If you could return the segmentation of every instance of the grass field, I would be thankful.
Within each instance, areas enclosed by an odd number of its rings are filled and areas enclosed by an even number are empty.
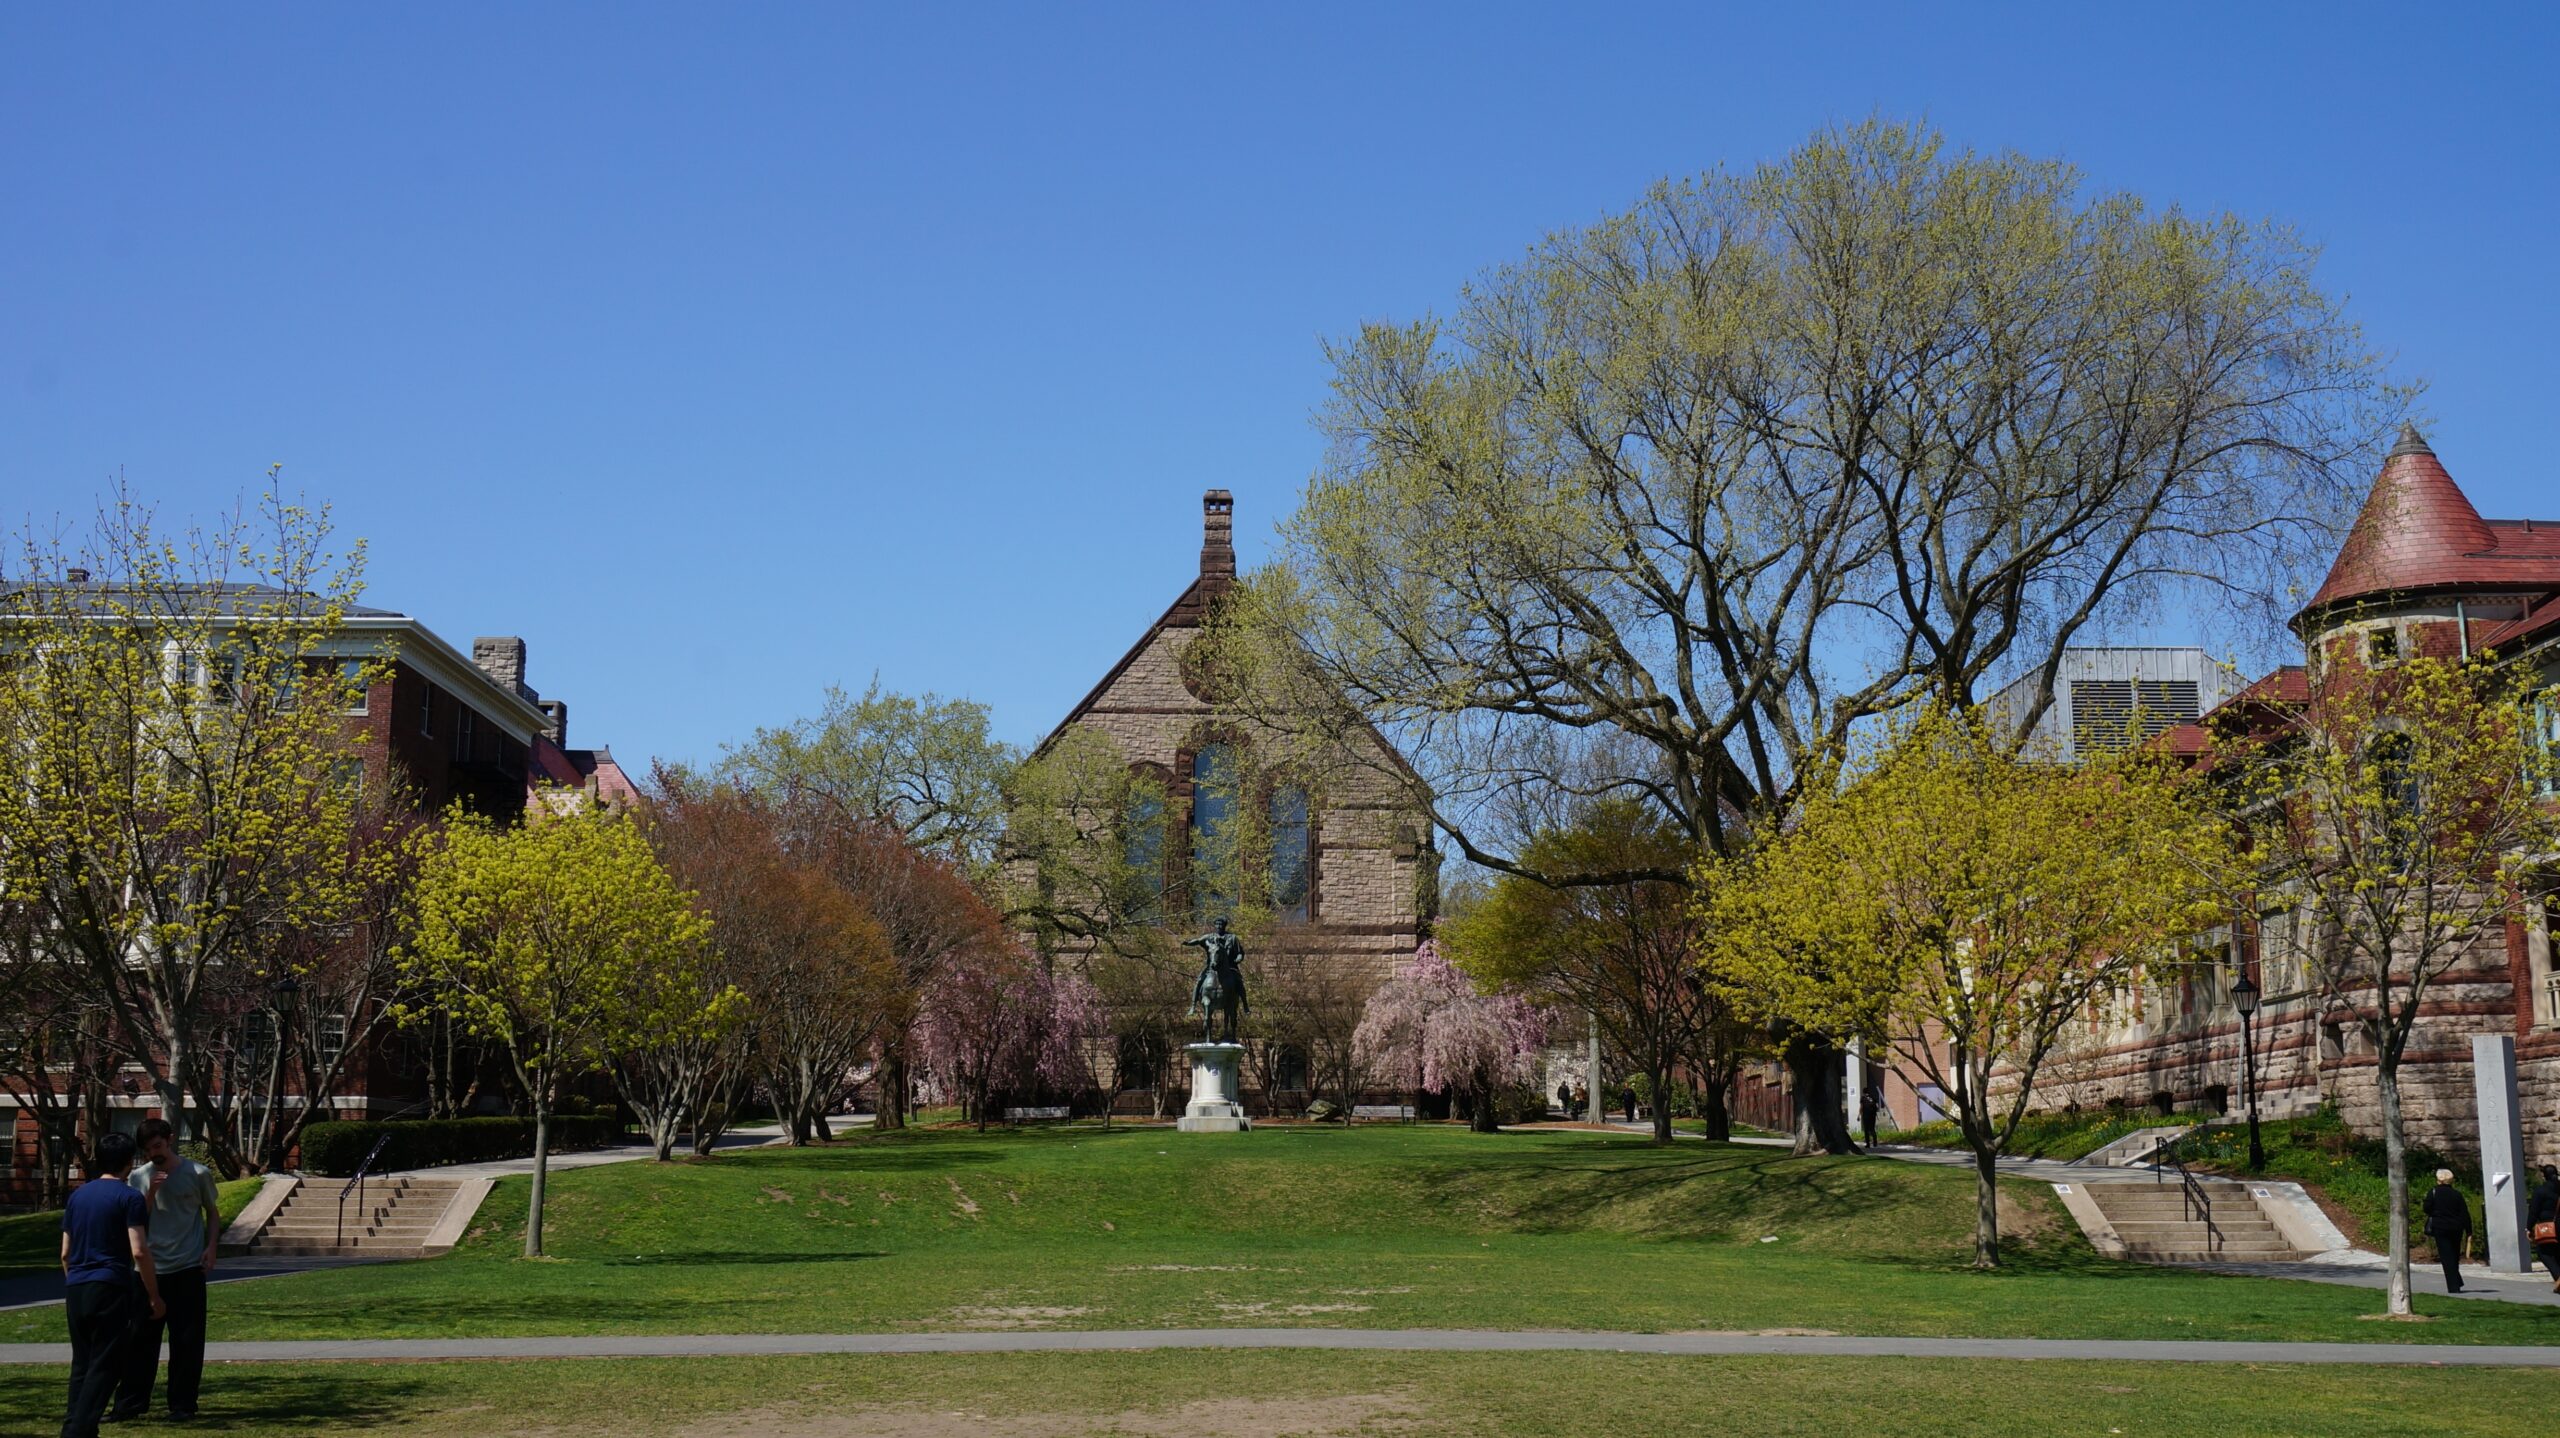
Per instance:
[[[150,1423],[112,1431],[301,1434],[383,1431],[441,1435],[672,1434],[774,1438],[1061,1438],[1065,1435],[1399,1435],[1403,1438],[1728,1432],[1786,1438],[1882,1438],[1957,1433],[1995,1438],[2213,1433],[2221,1438],[2462,1434],[2491,1438],[2545,1433],[2560,1395],[2560,1372],[1869,1359],[1681,1358],[1582,1354],[1426,1355],[1201,1352],[1127,1354],[217,1366],[207,1376],[204,1419],[183,1429]],[[57,1372],[0,1369],[0,1435],[50,1433],[62,1403]]]
[[[2193,1124],[2199,1121],[2193,1114],[2162,1117],[2147,1111],[2129,1114],[2090,1110],[2075,1114],[2055,1111],[2024,1115],[2006,1151],[2010,1156],[2068,1161],[2077,1160],[2124,1136],[2147,1128]],[[1890,1142],[1949,1149],[1965,1149],[1965,1143],[1953,1120],[1939,1120],[1883,1136]]]
[[[61,1215],[58,1209],[0,1216],[0,1277],[58,1267],[60,1259]],[[263,1184],[261,1179],[249,1178],[218,1184],[220,1210],[226,1226],[241,1211]]]
[[[435,1261],[309,1273],[220,1290],[212,1333],[218,1339],[626,1332],[796,1332],[1268,1325],[1632,1329],[1799,1329],[1918,1335],[2560,1342],[2560,1310],[2420,1298],[2437,1321],[2414,1325],[2366,1323],[2377,1294],[2323,1285],[2226,1278],[2107,1262],[2094,1256],[2040,1184],[2011,1190],[2010,1267],[1989,1275],[1968,1270],[1971,1175],[1879,1159],[1791,1159],[1775,1149],[1687,1143],[1661,1150],[1634,1138],[1566,1131],[1479,1136],[1445,1125],[1269,1128],[1229,1139],[1085,1128],[866,1136],[819,1149],[738,1151],[704,1162],[597,1167],[554,1175],[546,1261],[518,1259],[524,1183],[501,1184],[458,1251]],[[0,1340],[57,1340],[58,1309],[0,1315]]]

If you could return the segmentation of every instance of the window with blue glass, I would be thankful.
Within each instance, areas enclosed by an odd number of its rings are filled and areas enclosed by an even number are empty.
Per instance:
[[[1284,923],[1306,923],[1310,914],[1311,851],[1308,800],[1304,789],[1285,786],[1274,790],[1270,798],[1269,828],[1271,843],[1269,882],[1274,917]]]
[[[2560,794],[2560,685],[2540,692],[2527,706],[2525,734],[2527,777],[2539,794]]]
[[[1124,859],[1140,892],[1133,898],[1136,917],[1151,917],[1155,913],[1164,882],[1164,804],[1159,794],[1143,793],[1132,798],[1123,816]]]
[[[1194,908],[1204,917],[1232,912],[1233,903],[1221,878],[1223,849],[1229,847],[1228,827],[1233,811],[1236,765],[1232,745],[1213,743],[1202,746],[1192,758],[1191,862]]]

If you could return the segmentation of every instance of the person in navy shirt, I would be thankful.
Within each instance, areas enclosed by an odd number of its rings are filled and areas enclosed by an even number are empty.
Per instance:
[[[153,1319],[166,1316],[149,1247],[149,1204],[126,1181],[135,1160],[136,1144],[129,1135],[110,1133],[98,1139],[88,1167],[89,1179],[71,1195],[63,1216],[62,1261],[66,1285],[65,1305],[72,1350],[68,1405],[61,1431],[63,1438],[97,1438],[100,1421],[123,1369],[123,1347],[145,1308]]]

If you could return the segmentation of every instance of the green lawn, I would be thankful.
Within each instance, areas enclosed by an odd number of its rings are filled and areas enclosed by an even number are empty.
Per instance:
[[[215,1339],[619,1332],[777,1332],[1272,1325],[1682,1330],[1797,1328],[1879,1334],[2560,1342],[2560,1310],[2421,1298],[2438,1321],[2416,1325],[2364,1323],[2379,1295],[2325,1285],[2221,1278],[2095,1258],[2042,1184],[2014,1186],[2011,1266],[1993,1275],[1968,1270],[1971,1175],[1875,1158],[1793,1159],[1776,1149],[1687,1143],[1660,1150],[1637,1138],[1558,1130],[1481,1137],[1447,1125],[1274,1128],[1229,1138],[1079,1127],[1009,1133],[911,1132],[812,1149],[736,1151],[705,1162],[605,1166],[554,1175],[547,1262],[518,1259],[524,1183],[502,1184],[457,1252],[437,1261],[317,1272],[221,1289],[214,1306]],[[59,1311],[0,1314],[0,1339],[58,1339]]]
[[[2093,1110],[2074,1114],[2057,1111],[2024,1115],[2006,1151],[2010,1156],[2068,1161],[2077,1160],[2126,1135],[2149,1128],[2196,1124],[2202,1120],[2193,1114],[2164,1117],[2148,1111],[2128,1114]],[[1967,1147],[1953,1120],[1940,1120],[1884,1135],[1888,1142],[1949,1149]]]
[[[1884,1438],[1955,1433],[1998,1438],[2053,1438],[2057,1435],[2321,1435],[2325,1438],[2458,1434],[2519,1438],[2546,1433],[2560,1394],[2560,1372],[1865,1359],[1676,1358],[1598,1354],[1422,1355],[1202,1351],[1047,1355],[215,1366],[207,1375],[203,1421],[182,1429],[149,1422],[133,1432],[494,1434],[521,1433],[860,1435],[864,1438],[1058,1438],[1074,1434],[1399,1435],[1403,1438],[1727,1433],[1789,1438]],[[47,1434],[62,1404],[58,1372],[0,1369],[0,1434]]]
[[[60,1261],[61,1215],[57,1209],[0,1216],[0,1278],[57,1267]],[[263,1184],[261,1179],[253,1177],[218,1184],[221,1217],[226,1225],[236,1217]]]

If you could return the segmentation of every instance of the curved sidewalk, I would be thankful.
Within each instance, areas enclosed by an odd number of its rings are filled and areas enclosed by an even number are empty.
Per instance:
[[[1103,1352],[1160,1349],[1267,1349],[1384,1351],[1421,1353],[1585,1351],[1692,1356],[1817,1356],[2164,1362],[2433,1365],[2560,1368],[2560,1346],[2535,1346],[1808,1336],[1780,1334],[1450,1330],[1261,1329],[1210,1329],[783,1335],[570,1336],[472,1339],[342,1340],[212,1343],[206,1357],[217,1362],[406,1361],[567,1358]],[[67,1364],[67,1344],[0,1344],[0,1364]]]

